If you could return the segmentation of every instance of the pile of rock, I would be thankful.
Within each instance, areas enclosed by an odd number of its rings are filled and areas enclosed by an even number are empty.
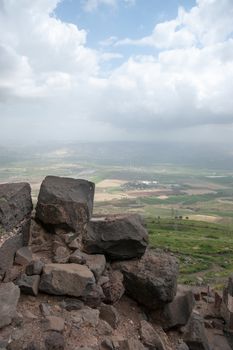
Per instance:
[[[178,264],[176,258],[161,251],[148,250],[148,234],[143,221],[139,214],[92,218],[94,191],[94,184],[88,181],[48,176],[42,183],[36,208],[33,215],[30,187],[27,183],[0,185],[0,223],[1,231],[0,264],[1,277],[0,292],[0,348],[15,349],[65,349],[79,349],[69,345],[64,334],[71,339],[72,328],[89,327],[82,330],[91,339],[90,327],[94,329],[95,335],[95,344],[87,349],[149,349],[168,350],[175,349],[184,350],[209,349],[201,316],[192,312],[195,303],[193,294],[190,290],[177,288]],[[42,322],[46,322],[46,335],[40,345],[28,344],[24,335],[22,342],[9,340],[6,345],[1,346],[1,333],[10,323],[14,324],[20,292],[34,298],[34,305],[38,302],[40,313],[43,317]],[[134,336],[127,337],[123,329],[124,337],[119,336],[119,328],[122,324],[116,307],[124,294],[130,297],[140,306],[140,314],[143,315],[134,329]],[[187,327],[182,336],[188,345],[177,340],[171,348],[163,330],[180,329],[185,326]],[[49,295],[59,299],[53,313],[48,303],[40,303],[44,295]],[[27,309],[27,317],[37,321],[38,317],[31,315]],[[155,324],[162,326],[158,330]],[[195,329],[199,330],[197,338]]]

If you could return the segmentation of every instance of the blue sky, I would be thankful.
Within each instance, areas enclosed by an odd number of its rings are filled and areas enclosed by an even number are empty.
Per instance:
[[[228,140],[232,143],[233,123],[233,0],[227,0],[92,0],[0,0],[0,139],[5,141],[14,139],[52,140],[168,140],[217,141]]]
[[[85,11],[83,4],[84,4],[83,0],[66,0],[59,3],[55,11],[55,15],[63,21],[74,23],[81,29],[85,29],[88,33],[87,38],[87,45],[93,48],[100,48],[100,43],[110,37],[116,37],[120,39],[127,37],[134,39],[136,39],[150,34],[157,23],[173,19],[177,16],[178,8],[182,5],[186,10],[190,10],[197,2],[194,0],[136,0],[134,4],[128,4],[121,0],[116,7],[104,4],[91,11]],[[132,50],[136,52],[143,52],[140,48],[118,48],[117,51],[124,52],[128,54],[132,54]],[[149,50],[145,48],[143,50],[147,53]]]

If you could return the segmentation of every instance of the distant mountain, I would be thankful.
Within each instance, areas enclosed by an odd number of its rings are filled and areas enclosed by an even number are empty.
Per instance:
[[[152,143],[132,142],[93,142],[61,143],[57,143],[27,146],[20,146],[0,147],[0,160],[1,164],[6,164],[13,161],[42,161],[46,162],[52,160],[56,161],[60,159],[62,161],[95,163],[105,165],[146,166],[161,163],[168,163],[173,165],[198,167],[214,169],[220,169],[233,170],[233,153],[230,146],[224,145],[215,145],[197,144],[170,142],[156,142]]]

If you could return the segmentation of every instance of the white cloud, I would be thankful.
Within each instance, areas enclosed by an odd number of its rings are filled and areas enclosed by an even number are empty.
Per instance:
[[[100,139],[116,135],[126,135],[125,130],[129,130],[136,137],[151,137],[160,133],[171,135],[171,131],[180,135],[183,128],[195,128],[210,124],[229,125],[233,123],[233,102],[232,98],[233,84],[233,2],[229,0],[201,0],[188,12],[180,9],[177,18],[156,25],[152,34],[136,41],[128,39],[128,44],[149,45],[160,49],[156,54],[147,55],[133,56],[115,69],[104,71],[103,62],[112,59],[123,58],[119,53],[96,51],[86,47],[86,32],[73,24],[63,22],[54,16],[54,10],[59,0],[20,0],[0,0],[0,113],[1,125],[0,134],[2,138],[9,134],[17,135],[18,130],[29,133],[34,127],[40,138],[44,135],[64,138],[73,137],[89,138],[98,135]],[[190,131],[191,137],[197,137]],[[108,41],[115,42],[115,37]]]
[[[224,41],[233,36],[233,27],[232,23],[233,13],[233,4],[232,0],[197,0],[197,6],[193,7],[188,13],[181,7],[179,10],[177,18],[173,20],[163,22],[156,25],[151,35],[135,40],[128,38],[119,41],[114,45],[130,45],[153,46],[159,49],[169,49],[196,46],[200,47],[213,44]]]

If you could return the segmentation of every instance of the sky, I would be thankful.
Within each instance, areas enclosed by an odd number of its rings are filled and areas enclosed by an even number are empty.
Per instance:
[[[14,142],[18,143],[59,140],[64,141],[105,141],[112,140],[161,141],[171,140],[179,142],[232,142],[233,117],[233,0],[62,0],[0,0],[0,143]]]

